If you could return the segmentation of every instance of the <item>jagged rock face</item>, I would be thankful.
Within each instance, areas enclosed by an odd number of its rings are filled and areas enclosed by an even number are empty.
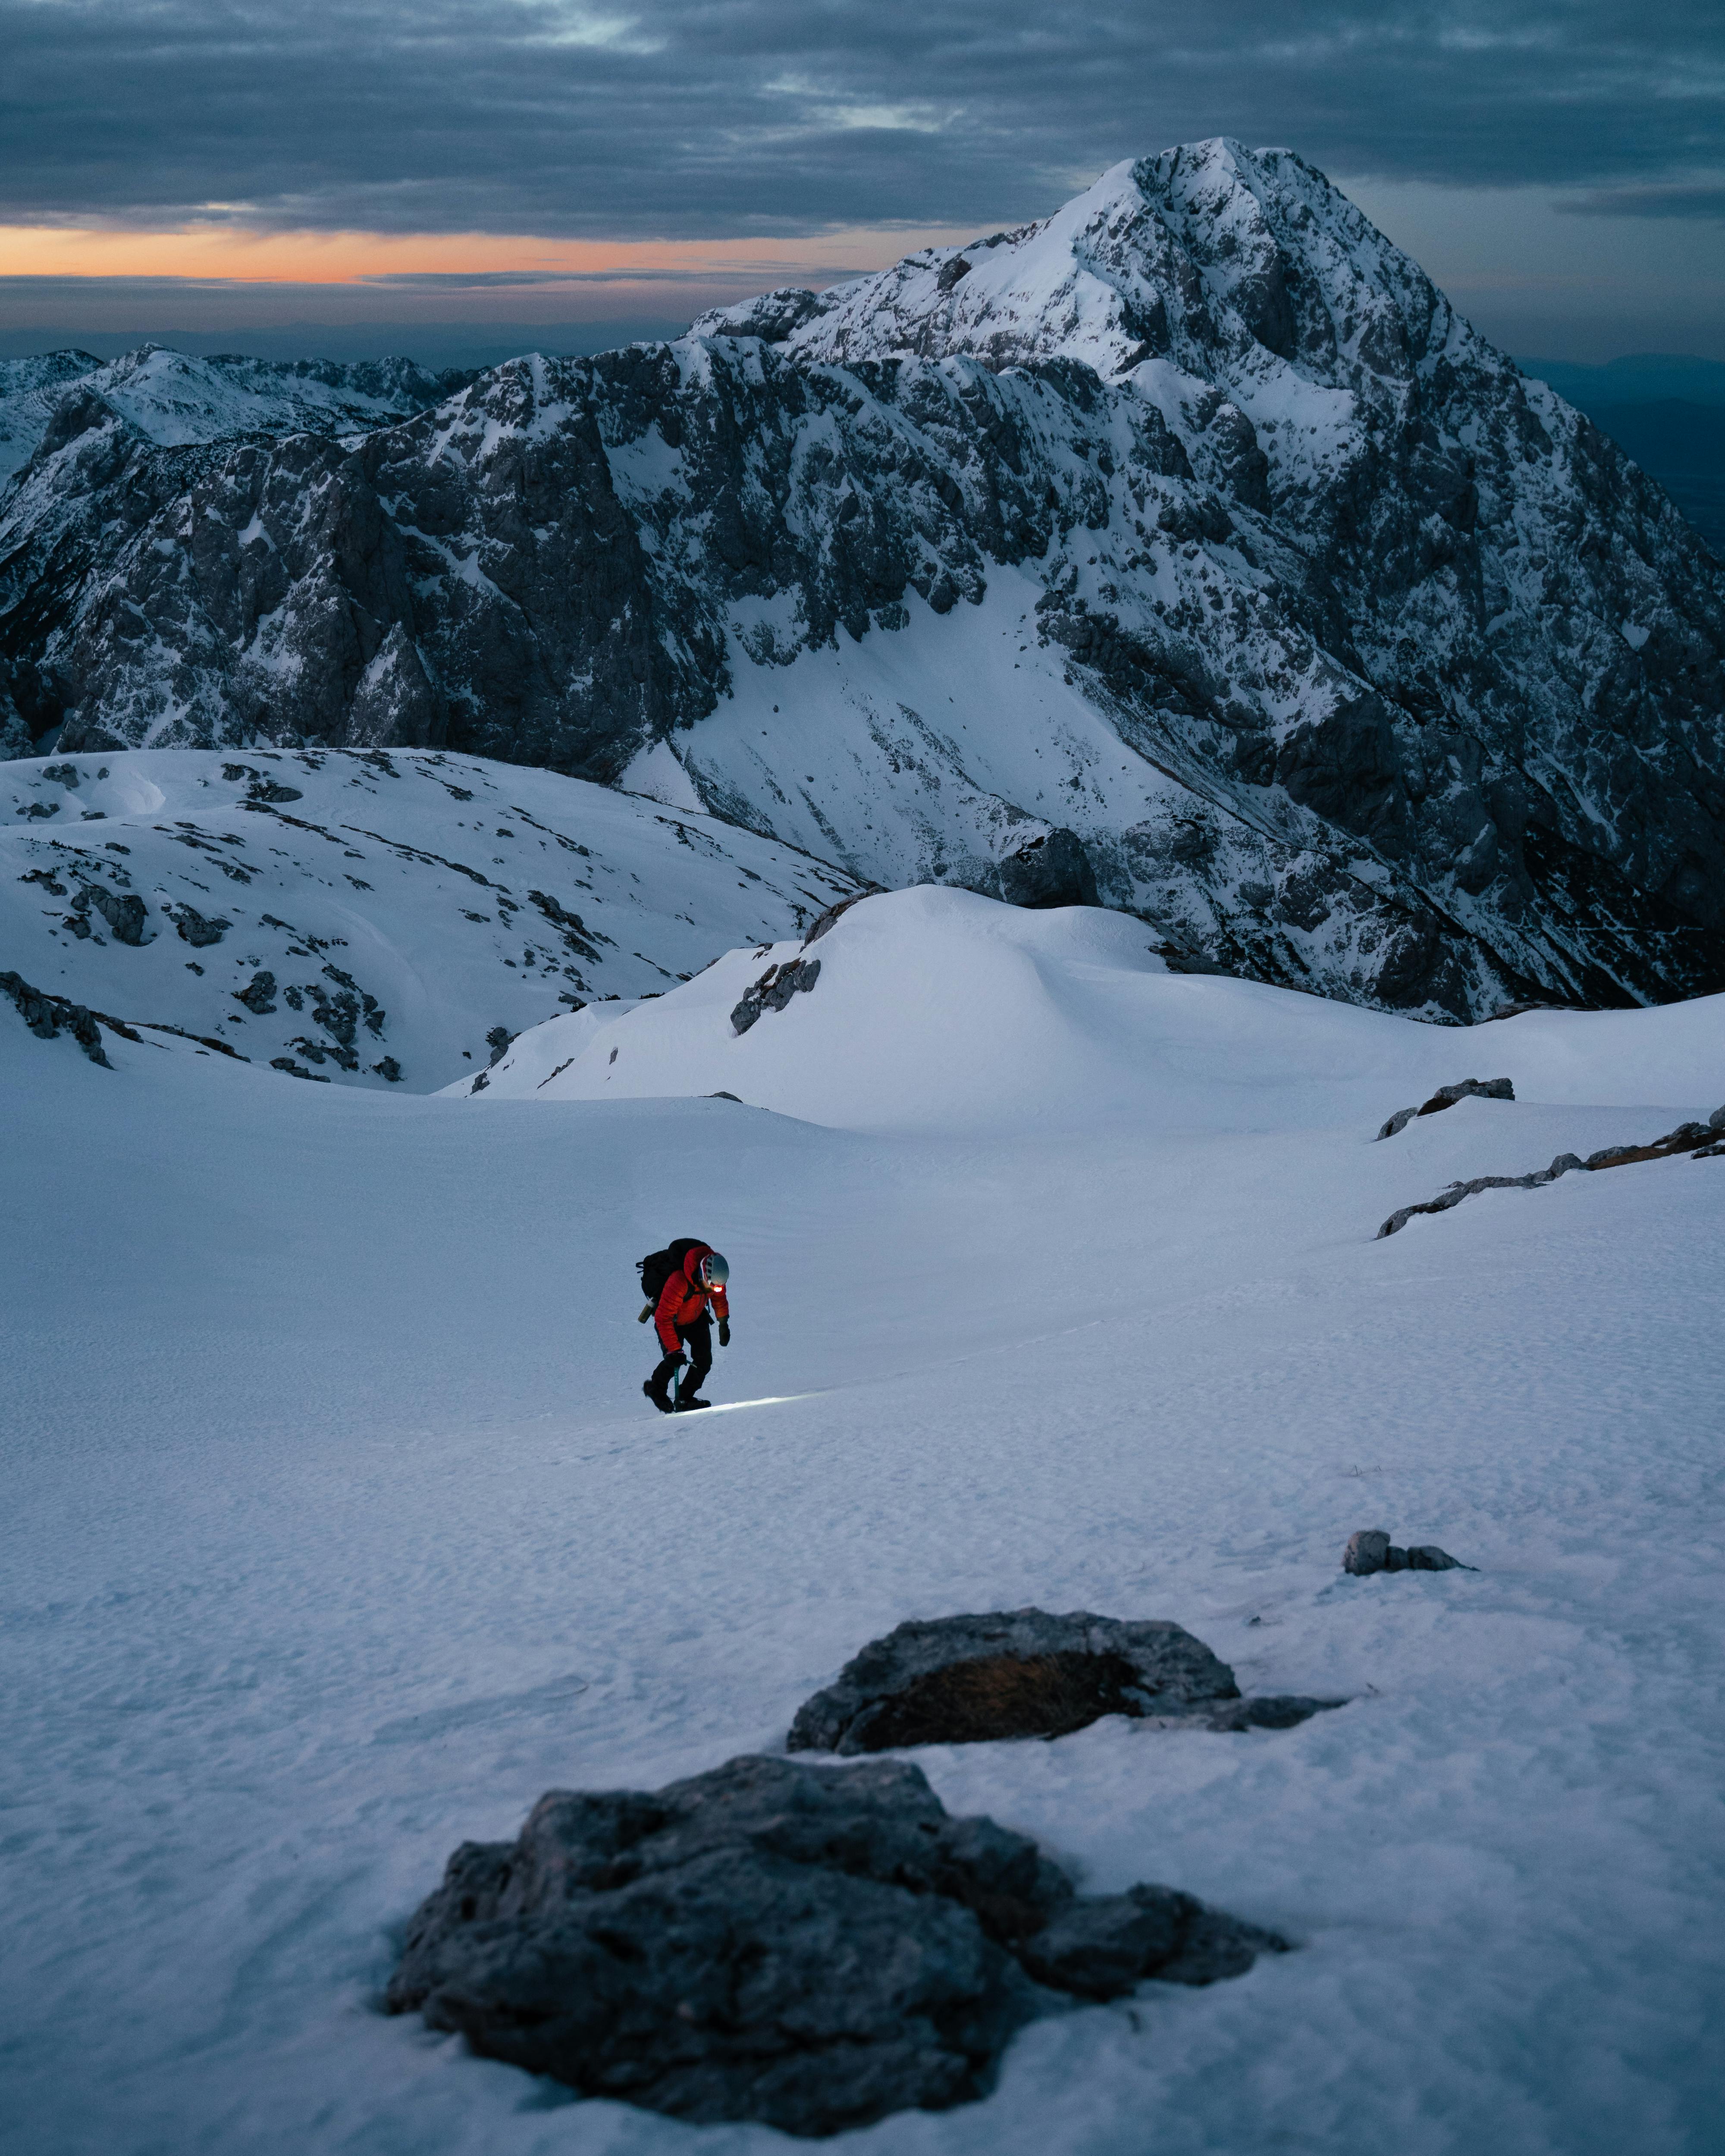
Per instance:
[[[1475,1018],[1520,998],[1625,1004],[1725,985],[1725,587],[1718,566],[1655,487],[1586,421],[1474,334],[1415,266],[1297,157],[1215,142],[1117,167],[1046,224],[929,254],[825,295],[782,292],[700,322],[687,339],[578,362],[515,361],[421,416],[364,436],[163,450],[74,388],[0,512],[0,642],[26,723],[65,715],[65,742],[444,743],[703,803],[885,884],[946,880],[1009,897],[1044,851],[1054,898],[1096,896],[1156,924],[1177,957],[1434,1017]]]

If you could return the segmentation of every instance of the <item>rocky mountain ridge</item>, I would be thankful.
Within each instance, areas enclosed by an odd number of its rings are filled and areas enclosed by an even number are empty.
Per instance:
[[[0,631],[23,734],[59,718],[66,746],[282,742],[446,745],[639,788],[789,840],[882,885],[942,880],[1037,903],[1094,896],[1151,921],[1177,963],[1237,971],[1435,1018],[1473,1019],[1517,1000],[1620,1004],[1699,993],[1725,981],[1725,578],[1665,497],[1599,431],[1476,335],[1409,260],[1296,156],[1212,141],[1119,167],[1046,223],[906,261],[824,295],[784,291],[702,320],[685,339],[573,361],[514,361],[413,417],[368,431],[162,446],[74,385],[0,507]]]
[[[203,358],[148,343],[110,362],[76,349],[0,362],[0,482],[20,470],[37,451],[69,388],[76,384],[83,396],[99,398],[148,439],[165,447],[260,434],[274,436],[304,430],[357,434],[437,404],[474,378],[474,370],[429,370],[404,357],[351,363],[313,358],[284,362],[229,353]]]

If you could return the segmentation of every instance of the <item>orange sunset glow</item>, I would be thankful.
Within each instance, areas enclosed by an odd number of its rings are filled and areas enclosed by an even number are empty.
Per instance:
[[[914,232],[853,229],[814,239],[617,243],[475,233],[388,234],[355,231],[254,231],[226,223],[157,232],[57,226],[0,226],[0,275],[43,277],[154,277],[264,283],[362,285],[382,278],[508,275],[627,281],[632,270],[644,280],[759,280],[814,275],[824,280],[873,268],[920,245],[946,244],[963,236],[941,228]]]

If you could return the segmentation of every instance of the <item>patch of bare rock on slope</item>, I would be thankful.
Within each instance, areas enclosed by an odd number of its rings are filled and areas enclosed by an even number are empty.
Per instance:
[[[1378,1240],[1399,1232],[1411,1218],[1450,1210],[1468,1198],[1494,1188],[1538,1188],[1574,1172],[1593,1172],[1640,1163],[1683,1158],[1702,1160],[1725,1157],[1725,1105],[1714,1111],[1705,1123],[1688,1122],[1648,1143],[1615,1145],[1597,1150],[1584,1159],[1572,1152],[1557,1155],[1547,1168],[1514,1177],[1486,1175],[1451,1183],[1435,1199],[1397,1209],[1378,1229]]]
[[[355,435],[305,431],[163,444],[81,382],[65,386],[32,457],[0,502],[0,731],[82,752],[122,744],[444,746],[613,782],[653,746],[714,810],[890,886],[939,879],[1049,903],[1094,894],[1152,922],[1175,959],[1435,1018],[1471,1021],[1518,1000],[1625,1006],[1725,986],[1725,591],[1718,566],[1656,486],[1587,421],[1489,345],[1324,177],[1293,154],[1211,141],[1117,167],[1050,220],[905,261],[830,293],[782,292],[703,320],[685,339],[572,361],[512,361],[414,417]],[[999,663],[963,729],[875,679],[899,638],[934,656],[983,621]]]

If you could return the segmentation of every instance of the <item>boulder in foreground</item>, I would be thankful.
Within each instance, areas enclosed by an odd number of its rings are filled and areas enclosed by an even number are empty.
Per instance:
[[[829,1686],[799,1708],[788,1738],[788,1748],[850,1755],[910,1746],[1064,1736],[1111,1713],[1213,1729],[1289,1727],[1343,1701],[1291,1697],[1242,1698],[1231,1669],[1181,1626],[1164,1620],[1122,1621],[1081,1612],[1057,1616],[1032,1609],[906,1622],[863,1649]]]
[[[1244,1972],[1259,1953],[1286,1951],[1286,1942],[1161,1886],[1088,1898],[1029,1840],[984,1818],[952,1819],[913,1764],[878,1761],[845,1769],[747,1756],[658,1792],[551,1793],[539,1801],[516,1843],[462,1845],[413,1922],[386,2002],[393,2013],[421,2010],[429,2027],[463,2033],[477,2051],[600,2095],[701,2123],[752,2119],[801,2136],[831,2134],[909,2107],[940,2109],[985,2095],[1012,2034],[1034,2016],[1122,1994],[1148,1976],[1198,1985]]]

